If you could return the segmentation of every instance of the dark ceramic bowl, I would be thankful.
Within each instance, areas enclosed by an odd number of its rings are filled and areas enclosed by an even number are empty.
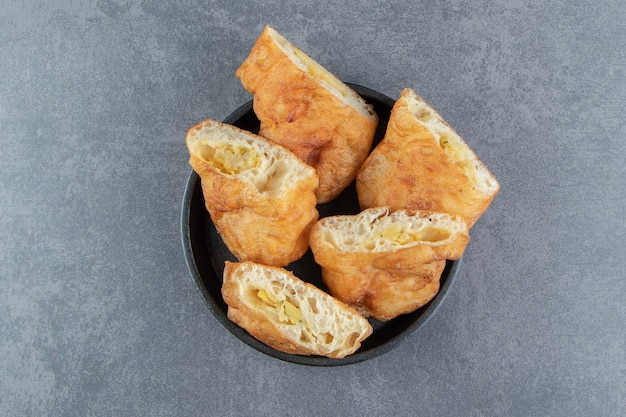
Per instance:
[[[316,356],[304,356],[288,354],[278,351],[260,342],[227,318],[227,307],[221,295],[222,278],[225,260],[236,261],[237,259],[230,253],[217,232],[205,207],[199,177],[192,171],[187,183],[182,208],[182,232],[183,248],[190,273],[209,309],[215,316],[231,333],[254,349],[281,360],[299,364],[317,366],[336,366],[356,363],[376,357],[391,350],[420,328],[437,309],[442,302],[455,277],[460,265],[460,261],[448,261],[441,278],[439,292],[431,302],[416,311],[385,322],[369,319],[374,331],[357,352],[342,359],[333,359]],[[394,100],[373,90],[353,84],[348,84],[369,103],[373,105],[379,117],[379,125],[374,142],[374,146],[383,138]],[[355,214],[360,212],[354,184],[353,184],[332,202],[317,206],[321,217],[337,214]],[[304,257],[286,267],[300,278],[315,285],[325,291],[327,290],[322,281],[320,268],[314,261],[310,249]],[[255,115],[250,101],[236,110],[223,121],[256,133],[259,128],[259,122]]]

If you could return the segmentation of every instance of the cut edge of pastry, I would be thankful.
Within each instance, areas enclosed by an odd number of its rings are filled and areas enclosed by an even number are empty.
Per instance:
[[[455,240],[458,234],[468,234],[467,223],[460,217],[444,213],[410,210],[399,210],[392,212],[386,207],[375,207],[367,209],[356,215],[342,215],[326,217],[317,222],[321,233],[321,239],[329,245],[344,252],[386,252],[425,244],[435,246],[445,245]]]
[[[296,183],[300,179],[316,176],[315,170],[301,161],[292,153],[285,148],[250,132],[238,128],[234,126],[211,119],[207,119],[190,128],[187,134],[186,141],[189,153],[209,165],[217,172],[225,176],[242,180],[252,185],[261,193],[271,193],[280,192]]]
[[[288,353],[313,354],[335,358],[342,358],[357,351],[362,341],[374,332],[368,321],[355,310],[314,286],[306,283],[289,271],[282,268],[268,266],[248,261],[242,262],[227,262],[224,272],[224,283],[223,292],[227,292],[225,299],[230,302],[229,307],[240,311],[232,317],[237,317],[242,321],[236,324],[246,328],[245,309],[234,304],[228,292],[236,288],[237,297],[245,307],[263,316],[277,328],[280,334],[273,335],[254,332],[255,327],[246,329],[259,340],[281,351],[281,344],[274,341],[283,337],[292,347],[283,351]]]
[[[404,98],[407,106],[418,122],[425,126],[432,134],[440,148],[444,151],[463,172],[473,185],[484,194],[489,195],[494,195],[500,190],[500,185],[496,179],[468,145],[445,121],[440,114],[429,105],[418,95],[411,88],[405,88],[401,94],[401,98]]]
[[[377,120],[378,118],[371,105],[368,105],[362,97],[333,74],[292,43],[280,33],[270,26],[266,26],[266,30],[275,43],[281,50],[296,66],[314,79],[339,99],[357,111],[362,115],[371,120]]]

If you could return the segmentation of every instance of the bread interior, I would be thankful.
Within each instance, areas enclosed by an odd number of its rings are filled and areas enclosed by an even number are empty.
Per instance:
[[[236,175],[250,169],[259,168],[261,165],[262,158],[261,154],[251,147],[240,144],[236,144],[225,142],[215,146],[207,140],[203,140],[199,148],[199,152],[204,160],[208,161],[217,169],[225,174]]]
[[[401,211],[390,214],[385,208],[377,208],[367,210],[356,216],[339,216],[323,219],[321,223],[323,227],[323,239],[329,244],[340,250],[352,252],[382,252],[422,244],[441,245],[449,242],[462,226],[452,220],[438,221],[432,218],[426,218],[409,215]]]
[[[281,34],[272,28],[268,28],[268,32],[276,44],[281,50],[295,65],[315,79],[338,98],[348,105],[352,107],[364,116],[373,120],[378,119],[372,107],[366,104],[362,97],[360,96],[330,72],[290,42]]]
[[[286,282],[282,282],[276,275],[266,269],[254,268],[254,274],[263,275],[263,279],[250,279],[246,285],[245,296],[249,304],[264,310],[266,314],[273,318],[273,322],[292,327],[295,332],[299,331],[299,342],[307,344],[318,344],[327,345],[333,343],[335,338],[331,333],[322,331],[310,320],[321,312],[320,300],[312,294],[296,293],[295,289]],[[360,335],[356,332],[352,343]],[[247,273],[241,270],[243,274]]]
[[[239,178],[248,182],[255,186],[259,192],[278,192],[299,178],[293,178],[306,175],[304,166],[285,150],[263,143],[263,146],[240,132],[217,126],[205,125],[202,131],[190,145],[192,152],[224,175]]]
[[[300,342],[328,344],[334,340],[333,334],[328,333],[319,333],[312,330],[308,324],[305,316],[300,308],[299,302],[294,297],[287,297],[280,299],[274,292],[271,296],[265,289],[253,289],[250,289],[250,298],[256,295],[255,303],[259,306],[272,314],[277,321],[285,325],[301,325],[300,338]],[[314,311],[316,300],[313,298],[308,298],[309,307]]]

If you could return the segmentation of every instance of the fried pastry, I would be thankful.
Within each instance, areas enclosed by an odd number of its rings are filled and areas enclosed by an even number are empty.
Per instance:
[[[500,186],[496,179],[465,142],[443,119],[439,114],[411,89],[404,89],[392,110],[385,136],[368,157],[357,175],[356,188],[361,208],[387,206],[394,210],[404,208],[436,211],[459,215],[464,218],[471,228],[487,209],[495,195],[499,192]]]
[[[206,120],[189,129],[186,136],[186,142],[190,155],[190,164],[200,177],[206,209],[229,250],[240,260],[251,260],[269,265],[284,266],[300,258],[308,249],[309,230],[319,217],[316,207],[315,190],[319,182],[315,169],[305,164],[292,153],[281,146],[254,134],[215,120]]]
[[[319,176],[319,186],[316,192],[318,203],[324,203],[333,199],[353,181],[359,168],[370,152],[378,120],[372,106],[367,104],[358,94],[290,42],[273,28],[267,25],[236,73],[244,87],[254,95],[253,109],[260,122],[259,134],[288,148],[302,160],[316,169]]]
[[[301,280],[285,269],[248,262],[232,263],[226,261],[222,290],[223,298],[228,306],[227,316],[232,321],[249,332],[253,337],[275,349],[289,354],[325,356],[331,358],[342,358],[355,352],[361,344],[373,331],[368,321],[354,310],[316,287]]]
[[[439,280],[447,259],[454,260],[461,257],[469,240],[467,225],[461,217],[444,213],[413,210],[399,210],[391,213],[385,206],[367,209],[356,215],[341,215],[322,218],[313,226],[310,236],[310,244],[315,260],[322,268],[322,277],[331,294],[354,308],[366,316],[371,316],[379,320],[388,320],[413,311],[429,302],[438,292]]]

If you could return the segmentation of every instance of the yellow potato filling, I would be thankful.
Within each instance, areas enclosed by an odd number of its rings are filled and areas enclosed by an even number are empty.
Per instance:
[[[280,301],[276,301],[263,289],[258,289],[256,292],[256,296],[266,305],[275,309],[278,315],[279,321],[286,324],[302,324],[301,341],[306,342],[315,342],[325,344],[329,344],[333,342],[334,338],[333,334],[327,333],[315,334],[307,325],[301,310],[293,303],[287,299]]]
[[[280,301],[274,301],[264,289],[258,289],[255,295],[266,304],[276,309],[280,321],[289,324],[295,324],[303,321],[303,316],[301,310],[287,299]]]
[[[202,150],[203,158],[223,173],[231,175],[235,175],[247,170],[260,167],[262,162],[262,155],[258,152],[250,147],[244,145],[228,143],[223,143],[218,146],[213,146],[205,142]]]
[[[404,246],[419,242],[435,242],[442,241],[450,237],[450,232],[436,227],[425,227],[418,230],[411,230],[410,226],[397,223],[393,223],[378,230],[374,229],[371,237],[363,241],[362,246],[369,250],[373,250],[378,244],[387,245],[390,243],[394,246]]]

